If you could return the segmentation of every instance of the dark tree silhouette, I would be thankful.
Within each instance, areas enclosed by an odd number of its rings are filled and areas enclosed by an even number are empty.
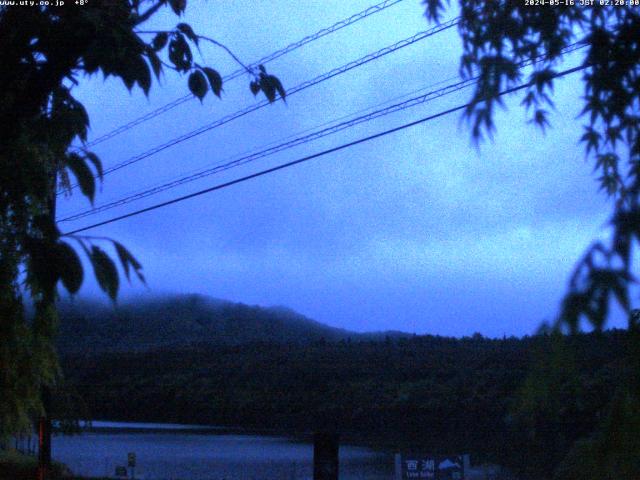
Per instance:
[[[546,107],[552,106],[552,92],[557,66],[567,48],[575,44],[586,46],[586,53],[582,66],[583,111],[584,133],[581,139],[587,158],[593,161],[600,187],[612,200],[611,233],[609,241],[595,241],[578,262],[572,275],[557,318],[551,329],[557,332],[578,333],[584,320],[596,331],[601,331],[608,321],[610,302],[616,300],[628,314],[629,339],[625,347],[625,374],[611,394],[612,398],[596,432],[575,446],[556,473],[556,478],[640,478],[640,326],[637,315],[631,314],[630,287],[634,282],[632,254],[640,235],[640,7],[636,2],[592,2],[573,0],[537,5],[535,1],[459,0],[460,16],[459,30],[463,46],[460,69],[463,78],[478,75],[479,80],[466,114],[472,126],[472,137],[477,140],[494,131],[493,114],[496,105],[503,103],[498,93],[521,83],[529,84],[521,104],[531,112],[531,121],[543,129],[549,125]],[[530,379],[527,390],[529,409],[524,410],[531,420],[541,417],[542,423],[532,425],[529,433],[537,432],[540,445],[547,444],[552,437],[560,445],[557,435],[562,434],[560,419],[568,406],[559,407],[557,401],[575,400],[575,395],[561,392],[542,375],[538,380]],[[424,0],[427,19],[438,21],[446,6],[444,0]],[[539,59],[526,79],[518,66],[531,56]],[[566,370],[567,359],[556,360],[550,364],[556,372]],[[551,434],[555,424],[556,433],[545,436],[539,433],[542,429]],[[555,410],[551,416],[543,413]]]
[[[633,282],[631,256],[634,244],[640,237],[640,9],[633,6],[586,6],[579,0],[548,7],[538,6],[527,0],[508,1],[492,0],[460,0],[460,17],[459,30],[463,45],[459,72],[466,78],[477,75],[479,80],[466,113],[471,123],[473,139],[479,140],[494,131],[493,114],[496,105],[502,105],[500,92],[521,83],[530,83],[521,104],[531,112],[531,121],[543,129],[549,125],[547,108],[553,105],[552,94],[556,66],[563,57],[565,49],[575,44],[584,44],[586,48],[582,74],[584,133],[582,140],[586,155],[594,161],[600,187],[615,201],[611,221],[613,233],[610,243],[595,242],[578,263],[569,283],[569,290],[563,302],[557,325],[575,333],[584,317],[595,329],[602,329],[607,319],[610,298],[614,298],[629,312],[629,285]],[[438,22],[448,2],[441,0],[425,0],[427,19]],[[526,79],[520,65],[531,57],[538,59]],[[634,317],[630,316],[630,327],[638,327]]]
[[[55,384],[58,370],[53,342],[56,321],[55,302],[59,283],[72,294],[78,291],[85,277],[77,250],[89,259],[100,287],[115,302],[120,283],[117,265],[103,247],[110,243],[127,279],[133,273],[143,282],[142,266],[126,248],[115,240],[82,236],[64,237],[55,224],[56,190],[72,190],[70,176],[74,177],[81,194],[93,203],[97,181],[102,180],[102,163],[95,154],[82,146],[86,143],[89,118],[82,104],[73,97],[73,87],[88,76],[97,73],[121,78],[127,89],[138,87],[148,94],[153,80],[169,69],[188,76],[187,86],[199,100],[210,90],[219,97],[222,91],[222,78],[215,69],[195,63],[192,47],[202,41],[212,42],[231,52],[216,40],[198,34],[185,22],[168,31],[144,32],[140,28],[165,6],[181,17],[187,6],[187,0],[116,0],[107,2],[86,2],[82,7],[68,1],[66,6],[0,6],[0,204],[0,400],[0,434],[27,427],[30,416],[39,411],[41,387]],[[255,94],[262,92],[271,102],[286,95],[281,83],[261,66],[255,70],[245,67],[254,76],[249,88]],[[35,308],[34,321],[27,323],[23,309],[22,292],[27,293]],[[80,148],[70,148],[74,140],[80,141]]]

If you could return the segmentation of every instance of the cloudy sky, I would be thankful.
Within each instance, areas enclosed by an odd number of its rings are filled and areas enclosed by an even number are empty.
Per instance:
[[[556,82],[556,108],[551,117],[552,127],[545,135],[528,123],[517,94],[506,101],[507,109],[496,117],[497,133],[492,141],[474,147],[468,126],[459,112],[256,179],[83,233],[116,238],[130,248],[143,264],[149,287],[123,284],[123,298],[142,294],[195,293],[252,304],[285,305],[319,321],[358,331],[390,329],[458,336],[480,332],[489,336],[529,334],[555,315],[573,265],[592,240],[605,234],[610,205],[598,189],[579,142],[581,78],[579,73]],[[374,110],[387,102],[441,82],[436,88],[456,81],[461,43],[455,27],[309,88],[281,101],[188,140],[107,176],[95,206],[229,160],[357,112]],[[229,6],[191,0],[185,20],[197,31],[224,43],[247,64],[372,5],[371,0],[274,1],[235,1]],[[429,28],[419,1],[406,0],[266,64],[287,89]],[[59,223],[63,232],[79,228],[370,135],[465,103],[472,93],[467,89],[135,202],[74,221]],[[210,95],[201,104],[194,99],[93,148],[108,168],[149,149],[255,103],[246,74],[224,85],[222,101]],[[137,89],[129,93],[120,81],[92,77],[75,91],[90,112],[92,139],[188,93],[186,79],[168,72],[147,98]],[[226,75],[238,67],[223,50],[204,44],[202,61]],[[59,202],[58,219],[90,208],[79,194]],[[148,28],[171,28],[177,19],[166,10]],[[82,294],[98,296],[96,284],[87,280]],[[578,52],[567,58],[566,68],[580,63]],[[610,325],[623,325],[620,316]]]

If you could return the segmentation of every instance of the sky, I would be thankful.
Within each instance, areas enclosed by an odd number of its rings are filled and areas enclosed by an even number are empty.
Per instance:
[[[125,300],[142,295],[197,293],[248,304],[286,306],[320,322],[357,331],[390,330],[458,336],[480,333],[493,337],[530,334],[555,317],[573,267],[593,239],[606,235],[611,206],[598,187],[579,140],[582,133],[580,73],[556,81],[551,127],[544,133],[530,124],[517,94],[505,100],[506,109],[497,113],[495,138],[475,146],[469,126],[459,112],[289,168],[189,200],[87,231],[82,234],[115,238],[129,248],[141,262],[149,285],[123,283],[120,296]],[[324,124],[446,80],[437,87],[457,81],[461,44],[455,27],[373,61],[177,145],[105,177],[95,206],[222,162]],[[191,0],[184,20],[197,32],[222,42],[247,64],[374,5],[371,0],[235,1],[227,5]],[[266,65],[268,72],[277,75],[287,89],[431,27],[418,0],[404,1],[289,53]],[[361,138],[468,102],[472,91],[467,89],[332,135],[92,216],[58,224],[63,232],[80,228]],[[108,167],[255,103],[246,74],[225,84],[221,100],[210,94],[201,103],[193,99],[93,148]],[[91,120],[90,140],[188,93],[186,78],[168,71],[146,98],[138,87],[129,93],[120,80],[90,77],[74,90],[87,109]],[[202,44],[202,62],[227,75],[239,67],[223,49]],[[91,208],[86,199],[78,194],[58,201],[58,219]],[[148,30],[172,28],[179,21],[167,8],[149,23]],[[93,279],[87,278],[80,295],[104,298]],[[579,64],[580,52],[567,56],[566,68]],[[608,326],[624,326],[624,320],[618,312]]]

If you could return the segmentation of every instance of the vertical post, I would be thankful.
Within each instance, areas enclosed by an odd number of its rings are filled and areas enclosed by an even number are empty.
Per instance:
[[[38,480],[49,480],[51,468],[51,420],[50,416],[51,410],[51,391],[49,385],[42,385],[41,389],[43,413],[38,422],[39,446]],[[49,189],[48,212],[52,222],[55,224],[56,218],[57,180],[58,164],[55,160],[50,167],[49,178]],[[54,302],[53,298],[48,301]]]
[[[394,457],[394,467],[395,465],[394,471],[395,475],[394,476],[394,480],[402,480],[402,456],[400,453],[396,453]]]
[[[127,464],[129,468],[130,466],[131,472],[131,479],[135,480],[135,472],[136,460],[136,456],[135,452],[129,452],[127,456],[128,460]]]
[[[38,479],[39,480],[48,480],[50,476],[51,464],[51,420],[49,416],[51,400],[51,393],[49,387],[43,385],[42,392],[43,414],[39,419],[38,425],[39,445]]]
[[[313,480],[338,480],[339,452],[339,434],[331,432],[317,432],[314,436]]]

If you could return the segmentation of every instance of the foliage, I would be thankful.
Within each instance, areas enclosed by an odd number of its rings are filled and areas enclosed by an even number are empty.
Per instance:
[[[120,284],[117,266],[103,245],[110,243],[128,279],[132,271],[143,282],[142,265],[122,244],[107,238],[62,235],[54,220],[57,191],[73,192],[71,177],[75,178],[79,192],[93,204],[97,182],[102,180],[102,161],[85,147],[90,118],[83,106],[73,95],[73,88],[83,78],[101,72],[104,77],[120,77],[128,90],[138,87],[147,95],[155,78],[159,78],[166,67],[188,76],[188,88],[201,100],[209,90],[219,97],[222,91],[222,77],[215,69],[195,63],[191,46],[204,39],[226,48],[214,40],[196,34],[187,23],[179,23],[174,30],[158,33],[148,40],[140,27],[166,5],[179,17],[187,7],[186,0],[119,0],[110,2],[87,2],[81,8],[68,1],[66,6],[0,6],[0,162],[0,374],[0,434],[27,428],[29,416],[39,412],[38,392],[42,386],[54,384],[59,374],[53,344],[56,323],[55,302],[59,284],[72,294],[78,291],[84,279],[83,266],[77,251],[84,253],[102,290],[115,302]],[[274,87],[284,100],[285,93],[278,80],[260,86],[270,102],[275,100]],[[35,307],[34,321],[27,322],[22,306],[24,293]],[[263,67],[252,75],[257,81],[267,74]],[[72,148],[72,142],[80,142],[80,147]]]
[[[477,141],[495,130],[493,117],[496,105],[504,105],[500,93],[519,84],[527,85],[522,103],[531,116],[531,122],[544,129],[549,125],[548,108],[553,107],[552,94],[558,65],[563,59],[565,49],[576,44],[587,48],[581,65],[584,133],[581,140],[587,158],[593,161],[600,188],[613,200],[610,240],[594,242],[578,262],[572,275],[553,330],[577,333],[585,323],[599,332],[606,324],[611,302],[616,300],[629,315],[629,331],[640,328],[638,315],[631,315],[630,288],[634,282],[632,254],[640,235],[640,11],[633,6],[585,5],[578,0],[545,7],[510,1],[460,0],[460,19],[459,28],[463,49],[459,71],[464,78],[477,77],[478,82],[466,112],[472,127],[472,136]],[[585,478],[590,475],[587,454],[599,453],[601,478],[639,478],[640,465],[632,462],[621,462],[629,467],[626,471],[610,469],[605,458],[611,459],[611,444],[602,440],[613,427],[630,418],[628,406],[639,399],[636,393],[627,398],[626,392],[640,391],[640,383],[632,379],[640,373],[639,351],[628,349],[626,363],[632,366],[615,389],[617,400],[625,414],[611,415],[609,423],[602,422],[598,434],[575,445],[557,478]],[[559,396],[569,403],[550,405],[548,391],[560,377],[578,379],[581,371],[567,371],[571,357],[551,355],[546,370],[551,376],[530,377],[523,394],[530,416],[529,434],[536,436],[542,445],[547,441],[536,422],[537,414],[554,413],[544,428],[552,430],[579,396],[578,391],[568,391]],[[427,19],[438,22],[445,8],[444,0],[424,0]],[[540,59],[527,74],[518,66],[531,56]],[[640,433],[637,422],[630,421],[628,427],[637,444]],[[552,455],[566,454],[571,443],[564,440]],[[625,455],[628,460],[632,454],[619,444],[616,463]],[[543,469],[537,475],[549,476],[550,470]]]
[[[283,309],[264,309],[191,295],[162,298],[121,305],[115,310],[82,301],[60,306],[61,332],[75,332],[74,342],[59,338],[67,378],[87,405],[87,417],[118,420],[216,424],[259,428],[276,428],[281,431],[307,430],[333,423],[349,438],[354,437],[396,448],[422,448],[429,451],[471,452],[480,460],[490,460],[508,466],[525,478],[549,478],[556,467],[567,462],[580,442],[595,436],[607,414],[612,394],[634,369],[628,363],[629,349],[634,342],[629,331],[615,331],[568,337],[555,334],[529,338],[493,340],[479,334],[459,339],[393,333],[361,334],[330,328]]]
[[[393,448],[410,448],[443,453],[473,453],[477,460],[496,461],[523,472],[542,459],[552,468],[563,458],[554,451],[563,441],[565,453],[576,439],[593,432],[600,412],[607,408],[608,393],[619,381],[625,332],[617,331],[599,335],[582,335],[571,340],[579,357],[574,366],[582,375],[559,375],[549,383],[547,398],[552,408],[537,411],[539,425],[550,427],[544,432],[546,443],[527,435],[526,413],[516,418],[518,394],[523,376],[556,347],[549,336],[502,340],[421,336],[371,341],[354,336],[339,341],[257,342],[234,345],[206,344],[190,347],[180,346],[146,351],[93,354],[89,352],[63,356],[63,363],[72,383],[84,399],[93,417],[116,420],[191,423],[277,429],[290,433],[334,425],[347,438],[359,438]],[[573,390],[580,406],[567,405],[561,413],[553,409],[564,402]]]
[[[610,408],[598,429],[594,434],[577,442],[559,466],[553,478],[560,480],[595,480],[604,478],[627,479],[637,478],[637,473],[640,469],[640,443],[637,436],[640,431],[640,404],[637,392],[618,392],[611,403]]]
[[[461,16],[459,29],[463,45],[460,72],[466,78],[477,75],[479,80],[466,113],[472,124],[472,135],[477,139],[494,131],[493,115],[496,105],[504,105],[499,92],[522,83],[528,84],[522,104],[531,112],[532,122],[544,128],[549,122],[547,108],[554,105],[551,97],[558,63],[562,60],[564,49],[576,43],[584,44],[587,50],[583,63],[584,134],[582,140],[587,157],[594,159],[601,188],[616,201],[611,222],[613,233],[610,244],[595,243],[577,265],[559,319],[561,325],[574,332],[580,328],[580,319],[585,318],[594,328],[602,329],[608,314],[609,299],[614,298],[629,312],[628,287],[633,280],[630,261],[634,238],[640,238],[640,167],[640,11],[632,7],[583,6],[578,1],[546,8],[531,7],[522,2],[460,0]],[[427,18],[438,21],[444,9],[443,0],[425,0]],[[518,67],[522,62],[533,57],[540,59],[527,75]]]
[[[624,362],[623,341],[619,342],[614,358],[603,351],[588,351],[592,349],[601,349],[600,344],[603,340],[600,335],[592,334],[592,342],[585,344],[578,338],[565,337],[556,333],[549,336],[547,342],[537,345],[533,351],[533,363],[523,384],[516,393],[508,422],[512,431],[513,442],[511,453],[515,455],[519,447],[527,451],[527,462],[516,466],[521,477],[534,479],[551,477],[555,468],[563,461],[577,440],[592,434],[610,399],[611,391],[621,382]]]
[[[601,416],[598,427],[589,435],[583,437],[580,441],[575,443],[556,471],[554,479],[563,480],[607,478],[626,479],[636,479],[640,470],[640,332],[632,330],[627,334],[625,341],[620,347],[623,352],[623,363],[619,366],[621,381],[614,391],[613,398],[609,403]]]
[[[0,451],[0,479],[21,480],[31,480],[37,477],[37,460],[35,457],[18,453],[14,451]],[[75,480],[68,468],[64,465],[57,462],[53,462],[51,476],[53,480],[61,479],[68,480]]]

